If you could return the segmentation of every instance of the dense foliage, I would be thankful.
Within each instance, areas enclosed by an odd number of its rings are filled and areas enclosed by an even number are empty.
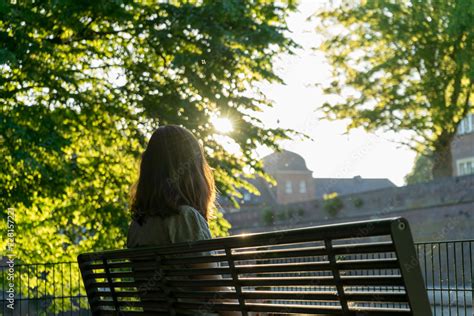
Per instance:
[[[433,179],[432,174],[433,162],[431,156],[428,154],[423,155],[419,153],[415,159],[415,163],[411,171],[405,177],[405,181],[407,185],[427,182]]]
[[[24,262],[75,260],[75,255],[83,251],[122,247],[129,220],[128,207],[128,191],[136,176],[139,156],[150,132],[160,124],[181,124],[192,130],[203,142],[222,195],[232,196],[238,187],[252,188],[242,177],[245,168],[262,175],[262,166],[253,153],[259,144],[275,148],[277,140],[287,138],[292,131],[265,127],[255,116],[255,112],[271,104],[253,85],[260,80],[279,81],[272,68],[272,58],[279,53],[291,51],[294,45],[285,35],[285,15],[295,8],[293,4],[263,0],[193,1],[79,1],[73,0],[51,1],[0,1],[0,188],[0,209],[14,208],[16,213],[16,232],[17,256]],[[224,116],[233,120],[234,132],[220,136],[211,123],[213,116]],[[225,234],[229,225],[219,214],[217,219],[211,226],[215,235]],[[237,152],[227,152],[225,142],[240,148]]]
[[[317,16],[321,22],[321,31],[325,32],[326,39],[322,46],[334,70],[334,79],[326,88],[326,94],[337,96],[336,101],[323,105],[328,117],[351,120],[349,128],[362,127],[370,131],[380,129],[411,134],[406,144],[420,153],[433,152],[433,177],[452,176],[452,168],[450,146],[459,123],[472,109],[474,102],[474,2],[470,0],[416,0],[408,1],[371,0],[365,1],[343,1],[335,7],[322,10]]]

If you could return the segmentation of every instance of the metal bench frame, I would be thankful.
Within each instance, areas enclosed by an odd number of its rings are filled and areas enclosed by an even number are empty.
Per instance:
[[[91,309],[93,315],[176,315],[183,311],[240,311],[244,316],[254,312],[284,314],[351,315],[405,315],[428,316],[432,314],[408,222],[402,218],[383,219],[318,226],[314,227],[227,237],[209,240],[152,247],[106,251],[79,255],[78,260]],[[274,286],[329,286],[335,288],[334,292],[320,291],[303,292],[276,291]],[[298,273],[298,271],[326,271],[331,276],[317,276],[285,278],[261,275],[272,273]],[[320,255],[327,259],[319,262],[273,264],[273,258],[312,258]],[[277,304],[273,300],[292,300],[332,301],[334,306]],[[352,254],[366,255],[392,252],[394,257],[383,259],[340,260],[344,256]],[[405,304],[409,308],[368,308],[354,307],[353,302]],[[357,270],[378,271],[382,269],[398,270],[400,275],[347,275],[347,271]],[[404,291],[393,292],[385,290],[370,292],[346,291],[350,287],[383,287],[403,288]],[[193,268],[193,264],[218,261],[222,265],[215,268]],[[216,293],[205,288],[229,286],[234,289]],[[297,245],[318,241],[322,246],[302,248]],[[203,275],[228,276],[221,279],[204,279]],[[218,301],[222,299],[235,299],[235,302]],[[268,260],[262,264],[255,264],[256,260]],[[351,240],[367,240],[352,244]],[[192,264],[184,269],[182,264]],[[186,301],[186,297],[196,301]],[[378,242],[377,239],[390,239]],[[243,266],[238,262],[247,262]],[[255,277],[244,277],[249,274]],[[192,289],[186,292],[183,288]]]

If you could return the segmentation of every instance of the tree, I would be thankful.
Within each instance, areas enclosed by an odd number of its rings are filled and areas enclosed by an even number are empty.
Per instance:
[[[433,162],[432,157],[428,154],[418,154],[415,159],[415,162],[413,168],[410,173],[405,176],[405,181],[407,185],[412,184],[421,183],[429,181],[433,179],[432,171],[433,167]]]
[[[65,0],[61,1],[0,1],[0,149],[2,160],[0,164],[0,209],[14,208],[16,215],[17,256],[24,262],[74,260],[77,254],[84,251],[123,247],[129,219],[127,193],[136,176],[139,156],[151,131],[161,124],[180,124],[192,130],[202,142],[215,172],[218,187],[222,193],[231,197],[239,187],[255,193],[255,188],[241,178],[245,166],[258,175],[264,176],[261,163],[255,159],[254,149],[262,144],[276,149],[278,140],[288,138],[293,133],[289,130],[266,128],[255,116],[255,112],[271,104],[253,83],[263,80],[281,81],[273,72],[272,57],[283,52],[291,52],[295,44],[285,36],[285,17],[295,5],[262,0],[198,1],[84,1]],[[236,130],[226,135],[219,135],[210,122],[214,116],[225,116],[233,121]],[[228,224],[220,214],[211,226],[215,235],[227,234]],[[237,143],[240,153],[228,153],[223,142]]]
[[[323,197],[324,204],[323,207],[330,216],[335,217],[339,212],[341,210],[344,208],[344,203],[342,199],[340,197],[337,192],[332,192],[334,193],[325,194]]]
[[[317,15],[321,22],[321,30],[327,33],[322,47],[333,67],[334,80],[324,89],[327,94],[340,96],[338,101],[324,104],[323,109],[328,117],[334,119],[351,119],[349,128],[362,127],[369,131],[381,129],[390,131],[411,133],[405,144],[420,153],[433,152],[433,176],[437,178],[452,175],[452,169],[450,145],[459,122],[468,114],[473,103],[474,55],[474,8],[471,0],[433,0],[395,1],[382,0],[361,2],[345,1],[340,6],[322,11]]]

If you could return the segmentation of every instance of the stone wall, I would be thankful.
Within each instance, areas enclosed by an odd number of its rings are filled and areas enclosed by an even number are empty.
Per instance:
[[[263,205],[254,207],[247,210],[224,215],[232,225],[231,233],[233,234],[275,230],[349,221],[398,216],[403,216],[409,220],[415,240],[422,241],[462,239],[474,239],[474,176],[464,176],[395,188],[385,189],[356,194],[337,197],[331,200],[315,200],[278,206],[273,208]]]

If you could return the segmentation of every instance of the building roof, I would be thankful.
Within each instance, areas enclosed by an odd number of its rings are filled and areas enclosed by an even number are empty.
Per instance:
[[[315,198],[322,198],[326,194],[336,192],[340,195],[345,195],[364,192],[388,188],[396,187],[396,185],[387,178],[374,178],[364,179],[359,176],[352,178],[314,178],[315,190]]]
[[[275,152],[263,158],[265,172],[271,173],[277,171],[311,171],[307,167],[305,161],[303,157],[291,151],[284,150],[280,152]]]

